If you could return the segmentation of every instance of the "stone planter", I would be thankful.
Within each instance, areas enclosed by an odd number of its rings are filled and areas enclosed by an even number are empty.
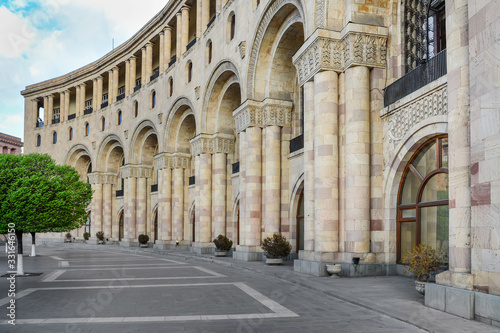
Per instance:
[[[65,238],[64,243],[70,243],[73,241],[71,239]]]
[[[139,246],[142,248],[147,248],[150,246],[147,244],[140,244]]]
[[[419,281],[415,281],[415,288],[420,294],[425,295],[425,282]]]
[[[215,250],[215,256],[218,257],[223,257],[227,256],[228,251]]]
[[[104,242],[103,240],[99,240],[98,243],[99,244],[101,245],[105,243]]]
[[[283,262],[283,258],[266,258],[266,264],[271,265],[281,265]]]
[[[342,268],[341,264],[328,264],[326,265],[327,271],[328,273],[332,274],[331,277],[335,279],[340,277],[339,275],[341,272]]]

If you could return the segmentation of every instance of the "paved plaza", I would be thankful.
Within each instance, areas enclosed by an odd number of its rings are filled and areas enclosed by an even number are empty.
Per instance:
[[[0,282],[0,302],[2,313],[0,332],[266,332],[500,332],[496,328],[423,307],[423,298],[416,293],[408,278],[400,277],[381,277],[333,279],[307,276],[293,271],[291,261],[282,266],[267,266],[261,262],[242,262],[229,258],[215,258],[209,255],[199,256],[188,252],[174,251],[155,252],[151,249],[126,249],[111,245],[97,246],[81,244],[63,244],[53,247],[39,246],[37,258],[25,257],[25,272],[44,273],[40,276],[16,278],[16,326],[8,325],[6,314],[8,282],[4,277]],[[5,254],[1,254],[0,274],[7,271]]]

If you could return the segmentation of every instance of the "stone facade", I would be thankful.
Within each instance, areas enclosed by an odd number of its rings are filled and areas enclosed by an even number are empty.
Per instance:
[[[69,74],[27,87],[22,93],[25,97],[25,151],[50,153],[57,162],[72,165],[93,185],[94,196],[90,211],[90,232],[103,231],[108,239],[133,247],[139,235],[147,233],[156,248],[180,247],[201,253],[213,252],[212,239],[224,233],[235,242],[234,257],[245,261],[262,259],[261,240],[278,231],[292,242],[296,271],[325,277],[327,263],[341,263],[344,276],[395,274],[404,248],[429,238],[449,253],[449,270],[437,275],[437,288],[431,294],[439,298],[457,287],[468,300],[477,292],[490,295],[477,300],[496,303],[500,294],[500,175],[498,171],[500,129],[498,104],[498,41],[494,40],[498,5],[494,0],[473,5],[453,0],[432,3],[431,13],[436,21],[434,40],[415,41],[421,33],[405,36],[405,16],[420,15],[416,9],[425,7],[413,2],[382,2],[277,0],[271,1],[173,0],[128,41],[99,60]],[[485,321],[496,322],[483,311],[478,315]],[[424,52],[414,48],[425,44]]]
[[[9,135],[2,133],[0,133],[0,154],[9,154],[16,155],[21,154],[21,148],[23,147],[23,143],[20,138]]]

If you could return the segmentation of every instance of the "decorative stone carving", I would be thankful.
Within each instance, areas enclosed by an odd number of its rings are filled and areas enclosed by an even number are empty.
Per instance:
[[[327,0],[317,0],[316,3],[316,27],[319,28],[325,28],[326,14],[326,9],[328,5],[326,4]]]
[[[122,177],[125,178],[150,178],[152,173],[152,167],[148,166],[138,165],[133,165],[129,164],[124,166],[120,167],[122,173]]]
[[[206,134],[200,134],[193,138],[190,142],[192,146],[192,152],[193,156],[198,156],[198,155],[207,153],[209,154],[220,153],[231,154],[234,150],[234,138],[232,135],[216,134],[212,135]]]
[[[92,184],[116,184],[117,180],[117,175],[113,173],[95,172],[93,173],[89,173],[88,175],[89,183]]]
[[[196,86],[198,87],[195,87],[194,92],[195,90],[195,96],[197,100],[200,98],[200,86]]]
[[[317,73],[321,70],[331,70],[341,72],[352,66],[359,65],[363,66],[385,68],[386,63],[387,45],[387,37],[385,36],[356,32],[350,32],[341,39],[319,36],[299,55],[295,57],[293,62],[296,67],[298,76],[299,84],[302,85],[313,77]]]
[[[158,113],[158,122],[161,124],[162,123],[163,113]]]
[[[291,110],[293,106],[293,103],[289,101],[277,100],[268,98],[261,102],[250,100],[248,100],[239,107],[233,112],[233,116],[235,119],[237,134],[249,127],[264,127],[273,125],[282,126],[289,126],[291,123]]]
[[[173,169],[181,169],[179,168],[185,169],[189,168],[191,164],[191,159],[190,155],[181,153],[173,153],[175,154],[167,153],[162,153],[154,156],[154,165],[157,170],[160,170],[168,168]]]
[[[242,60],[245,56],[246,48],[246,41],[242,41],[239,45],[238,47],[241,59],[242,57]]]

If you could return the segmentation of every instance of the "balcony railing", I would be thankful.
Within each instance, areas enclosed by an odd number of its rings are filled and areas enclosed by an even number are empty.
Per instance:
[[[68,120],[71,120],[76,118],[76,114],[72,114],[68,115]]]
[[[108,101],[106,101],[101,104],[101,109],[106,108],[108,105]]]
[[[135,92],[141,89],[141,84],[140,83],[138,84],[134,87],[134,92]]]
[[[43,127],[44,125],[43,121],[39,120],[36,122],[36,127],[39,128],[39,127]]]
[[[52,119],[52,124],[56,124],[60,123],[60,118],[56,118]]]
[[[301,149],[304,147],[304,139],[303,135],[300,135],[290,140],[290,153],[292,153]]]
[[[150,80],[151,81],[152,81],[157,78],[159,77],[159,71],[157,71],[152,74],[154,75],[151,75]]]
[[[89,108],[84,109],[84,115],[87,115],[92,113],[93,112],[93,108],[91,107]]]
[[[189,176],[189,185],[195,185],[195,176],[191,176],[190,178]]]
[[[210,20],[207,25],[207,29],[208,28],[212,25],[216,18],[216,15],[214,15]]]
[[[232,174],[239,173],[240,165],[240,163],[238,162],[234,163],[232,165]]]
[[[123,189],[121,190],[117,190],[116,193],[116,197],[123,197],[124,195],[124,191]]]
[[[125,93],[123,93],[121,94],[116,97],[116,101],[119,101],[124,99],[125,97]]]
[[[186,49],[186,51],[190,49],[190,48],[196,44],[196,35],[195,35],[193,40],[187,44]]]
[[[384,106],[386,107],[430,83],[447,74],[447,68],[446,49],[445,49],[429,60],[414,69],[387,87],[384,94]]]
[[[158,192],[158,184],[154,184],[152,185],[151,186],[151,192]]]
[[[174,63],[175,65],[176,59],[176,55],[174,55],[171,59],[168,65],[169,65],[170,68]]]

